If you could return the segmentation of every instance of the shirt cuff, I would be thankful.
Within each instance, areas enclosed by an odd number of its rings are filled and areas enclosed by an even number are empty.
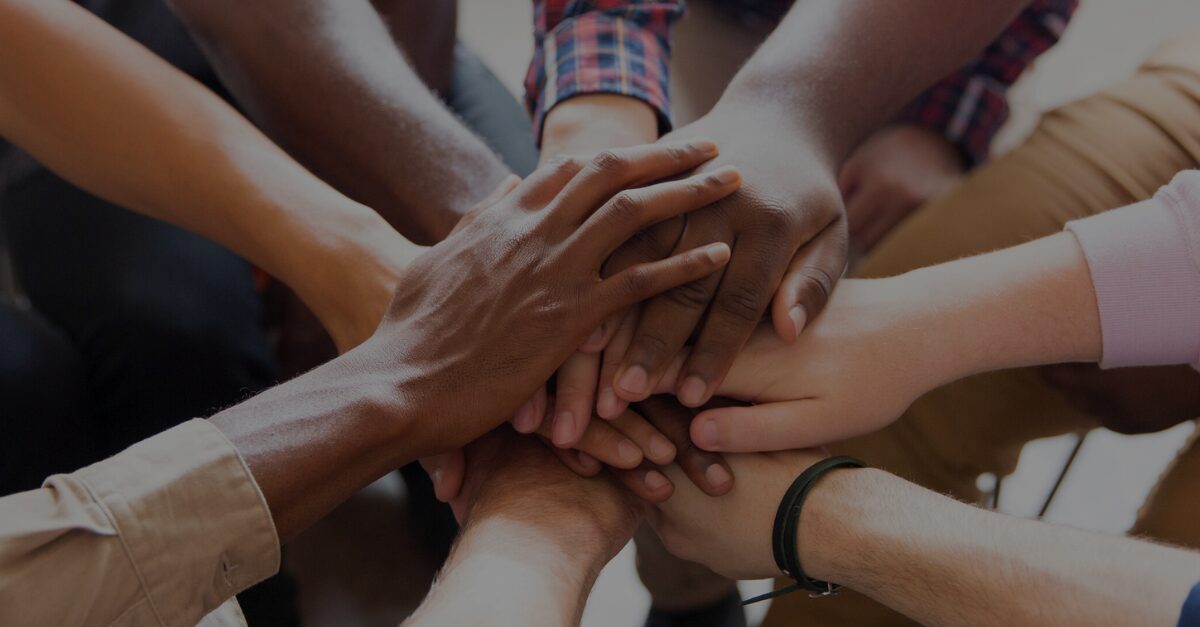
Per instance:
[[[575,96],[597,94],[616,94],[638,99],[651,107],[657,115],[660,135],[671,130],[669,95],[669,72],[670,50],[669,43],[648,29],[621,18],[602,14],[589,14],[565,20],[547,34],[541,43],[540,64],[536,58],[527,80],[527,103],[531,110],[536,138],[540,146],[545,115],[556,105]]]
[[[156,615],[167,625],[195,624],[239,592],[279,571],[280,547],[268,505],[240,455],[222,432],[205,420],[195,419],[139,443],[115,456],[73,473],[112,520]]]
[[[1075,236],[1086,258],[1095,290],[1102,329],[1103,355],[1101,366],[1105,368],[1185,364],[1200,365],[1200,273],[1190,258],[1188,243],[1179,220],[1167,204],[1168,200],[1161,194],[1154,199],[1069,223],[1065,229]]]
[[[1007,87],[985,75],[961,71],[933,86],[908,105],[899,116],[899,120],[925,128],[943,137],[957,148],[966,166],[972,168],[986,162],[990,156],[992,140],[1009,118],[1010,110],[1006,97]]]

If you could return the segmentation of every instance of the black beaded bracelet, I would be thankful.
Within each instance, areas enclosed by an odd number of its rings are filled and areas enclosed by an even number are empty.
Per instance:
[[[839,585],[811,578],[804,572],[798,556],[797,535],[802,505],[808,494],[819,479],[831,470],[848,467],[864,468],[867,464],[854,458],[842,456],[825,459],[808,468],[794,481],[785,494],[779,506],[774,523],[772,543],[775,562],[784,574],[795,580],[795,584],[744,601],[743,606],[777,597],[801,589],[808,590],[813,598],[835,595],[839,589]]]

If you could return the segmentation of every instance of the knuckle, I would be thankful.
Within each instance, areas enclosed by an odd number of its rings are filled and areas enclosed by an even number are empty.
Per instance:
[[[650,290],[653,284],[650,274],[645,269],[639,268],[633,268],[626,271],[624,279],[624,288],[627,293],[632,296],[642,295]]]
[[[629,223],[637,220],[640,216],[642,212],[642,204],[639,198],[629,191],[624,191],[619,193],[611,199],[609,213],[610,218],[622,224]]]
[[[670,302],[690,310],[704,309],[709,304],[712,294],[707,285],[700,281],[694,281],[674,288],[665,295]],[[699,265],[700,260],[692,260],[692,263]]]
[[[810,296],[814,297],[822,303],[827,301],[834,288],[835,280],[831,274],[822,268],[810,267],[803,270],[800,288],[802,292],[807,292]]]
[[[596,155],[592,161],[592,167],[599,173],[611,175],[618,175],[624,172],[628,165],[627,159],[618,153],[612,150],[605,150]]]
[[[737,322],[752,324],[757,323],[765,307],[764,300],[753,286],[740,285],[727,290],[718,295],[716,305],[720,312]]]
[[[671,353],[672,352],[669,344],[665,338],[655,332],[651,332],[641,336],[636,340],[635,345],[636,352],[653,358]]]
[[[667,148],[667,153],[670,158],[676,161],[683,161],[687,159],[689,154],[687,150],[683,147],[678,145],[672,145]]]
[[[546,167],[556,174],[562,176],[573,176],[579,172],[583,166],[580,160],[576,157],[568,155],[561,155],[554,158]]]
[[[756,214],[755,219],[757,224],[764,232],[776,234],[793,232],[798,223],[796,212],[778,203],[763,203]]]

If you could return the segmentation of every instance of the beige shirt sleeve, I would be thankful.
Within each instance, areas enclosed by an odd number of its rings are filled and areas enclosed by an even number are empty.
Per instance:
[[[268,506],[243,460],[224,434],[205,420],[193,420],[135,445],[113,457],[73,473],[50,477],[41,489],[0,498],[0,625],[109,626],[157,625],[173,627],[245,624],[232,596],[278,571],[280,558],[279,544]]]

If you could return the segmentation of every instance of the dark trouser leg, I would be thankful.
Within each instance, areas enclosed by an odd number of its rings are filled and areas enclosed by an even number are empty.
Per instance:
[[[274,382],[273,366],[260,325],[260,306],[247,263],[218,245],[176,228],[132,213],[84,193],[47,172],[41,171],[8,188],[0,206],[18,278],[37,310],[65,334],[80,356],[91,394],[93,426],[105,441],[95,456],[102,457],[191,418],[207,416],[249,396]],[[297,624],[293,588],[285,578],[276,577],[240,596],[244,611],[253,626]]]
[[[79,354],[63,334],[35,315],[5,303],[0,303],[0,496],[38,488],[48,475],[73,471],[103,456],[95,434],[83,362]]]

